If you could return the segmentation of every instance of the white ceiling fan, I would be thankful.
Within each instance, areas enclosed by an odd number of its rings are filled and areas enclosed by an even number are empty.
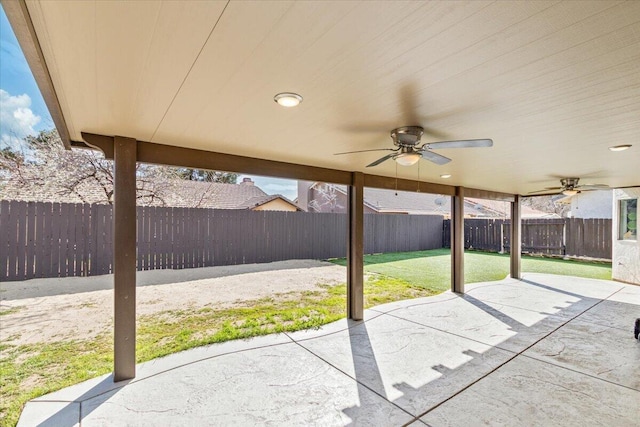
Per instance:
[[[579,178],[560,178],[561,187],[546,187],[545,189],[531,192],[527,194],[537,194],[544,193],[546,194],[561,193],[567,196],[571,196],[579,193],[583,191],[588,191],[609,189],[610,187],[606,185],[602,184],[589,184],[579,185]]]
[[[493,146],[493,141],[489,139],[456,140],[448,141],[441,141],[421,144],[421,138],[424,133],[424,128],[420,126],[405,126],[391,130],[391,136],[394,145],[398,148],[387,148],[364,150],[336,153],[334,155],[352,154],[357,153],[379,151],[390,151],[392,152],[369,164],[365,167],[372,167],[380,164],[387,160],[392,159],[396,161],[399,165],[406,166],[413,165],[423,158],[439,165],[444,165],[452,160],[431,150],[442,148],[460,148],[489,147]]]

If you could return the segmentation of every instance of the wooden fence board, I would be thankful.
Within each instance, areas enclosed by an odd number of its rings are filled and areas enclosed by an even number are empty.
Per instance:
[[[28,220],[27,215],[27,202],[19,202],[16,211],[17,238],[16,275],[18,277],[24,277],[26,269],[26,245],[27,223]]]
[[[77,239],[76,232],[79,224],[75,221],[81,218],[80,214],[77,210],[78,204],[73,204],[68,206],[67,218],[66,216],[65,220],[67,230],[65,242],[66,244],[66,276],[74,276],[76,257],[76,245]]]
[[[3,246],[4,249],[3,254],[3,258],[5,258],[5,267],[2,271],[6,271],[6,280],[15,280],[16,276],[16,264],[15,257],[17,253],[17,240],[15,220],[15,215],[11,214],[15,204],[12,206],[7,200],[3,205],[2,212],[3,216],[2,225],[2,230],[5,240]]]
[[[87,264],[87,260],[89,252],[87,246],[88,234],[88,224],[90,219],[89,212],[89,204],[78,204],[78,213],[80,221],[76,235],[77,239],[77,248],[75,276],[81,277],[86,275],[85,273]]]
[[[3,200],[0,203],[0,277],[8,277],[8,259],[10,251],[9,246],[10,239],[8,231],[9,223],[8,225],[10,204],[9,201]]]
[[[28,280],[34,277],[35,249],[35,226],[37,221],[36,212],[36,204],[32,202],[27,203],[26,231],[25,235],[26,243],[26,257],[25,276]]]

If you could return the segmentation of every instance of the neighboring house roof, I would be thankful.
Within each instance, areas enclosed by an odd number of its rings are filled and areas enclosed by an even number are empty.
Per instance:
[[[187,207],[222,209],[252,209],[266,204],[276,199],[280,199],[298,209],[291,201],[280,195],[269,195],[249,180],[239,184],[214,183],[183,180],[167,180],[162,187],[156,189],[157,197],[153,202],[147,204],[154,206]],[[0,186],[0,199],[62,203],[106,203],[107,198],[103,189],[97,185],[86,185],[78,188],[80,194],[71,193],[55,186],[55,184],[20,186],[10,181]]]
[[[175,180],[164,196],[165,205],[176,207],[190,207],[224,209],[247,209],[244,205],[248,200],[269,197],[263,190],[251,183],[232,184],[179,180]]]
[[[364,205],[377,213],[433,214],[448,216],[451,212],[450,197],[436,194],[398,191],[370,188],[364,188]],[[506,218],[510,216],[510,204],[506,202],[472,198],[465,198],[465,215],[475,217]],[[521,212],[523,218],[557,217],[557,215],[536,210],[522,205]],[[333,190],[345,195],[347,191],[346,186],[329,184]],[[325,183],[316,182],[312,184],[310,188],[326,185]]]
[[[476,199],[470,198],[466,200],[473,200],[478,202],[488,208],[499,212],[503,217],[510,217],[510,204],[501,201],[484,199]],[[521,219],[538,218],[560,218],[559,214],[546,212],[524,205],[521,205]]]
[[[67,191],[63,188],[57,186],[58,182],[46,181],[41,185],[34,185],[22,186],[10,180],[0,183],[0,199],[5,200],[33,201],[55,203],[89,203],[106,204],[108,198],[104,191],[100,186],[88,184],[82,184],[77,187],[81,195]]]
[[[377,212],[382,213],[432,214],[446,215],[450,215],[450,197],[428,193],[418,193],[399,191],[394,191],[372,188],[364,188],[364,199],[365,205]],[[486,209],[481,205],[465,199],[465,210],[467,214],[473,213],[473,216],[496,216],[498,213],[490,209]]]
[[[289,205],[296,210],[301,210],[295,203],[289,200],[285,197],[279,194],[274,195],[255,196],[247,200],[243,203],[237,206],[236,209],[252,209],[268,204],[268,203],[278,199],[283,201]]]

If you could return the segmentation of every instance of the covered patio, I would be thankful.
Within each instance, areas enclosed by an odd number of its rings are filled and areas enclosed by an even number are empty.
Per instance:
[[[521,196],[567,179],[596,176],[598,183],[617,188],[639,186],[637,119],[640,115],[640,2],[233,2],[136,2],[1,0],[66,149],[97,149],[114,162],[114,374],[29,402],[21,421],[25,425],[157,424],[241,424],[404,425],[412,422],[442,425],[484,420],[496,424],[602,423],[614,420],[621,426],[637,421],[638,380],[637,347],[628,336],[628,313],[637,311],[638,290],[625,284],[521,274]],[[170,165],[348,185],[347,320],[313,331],[229,343],[195,350],[136,366],[136,163]],[[363,310],[363,192],[365,187],[433,193],[451,197],[451,292],[425,300]],[[511,203],[511,275],[506,281],[464,287],[464,196]],[[371,150],[394,150],[389,132],[405,126],[424,130],[422,152],[399,152],[436,161],[407,168],[396,154],[377,164]],[[295,91],[304,102],[291,110],[274,103],[279,93]],[[462,150],[446,150],[481,137],[484,145]],[[439,140],[452,160],[430,150]],[[636,144],[624,155],[608,148]]]
[[[19,426],[61,427],[111,425],[281,425],[503,425],[507,426],[596,425],[636,426],[640,415],[640,371],[637,366],[640,349],[630,334],[628,320],[640,311],[640,288],[615,282],[540,274],[524,274],[522,280],[508,279],[469,286],[465,295],[449,292],[433,297],[392,303],[366,311],[363,321],[339,321],[318,329],[229,342],[179,353],[139,365],[136,380],[114,383],[112,376],[105,376],[38,398],[26,405]]]

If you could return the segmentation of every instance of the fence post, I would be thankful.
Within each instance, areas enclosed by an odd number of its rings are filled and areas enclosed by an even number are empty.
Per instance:
[[[513,279],[521,279],[521,252],[522,248],[521,221],[521,199],[519,195],[515,195],[514,201],[511,204],[511,222],[510,245],[510,274]]]

